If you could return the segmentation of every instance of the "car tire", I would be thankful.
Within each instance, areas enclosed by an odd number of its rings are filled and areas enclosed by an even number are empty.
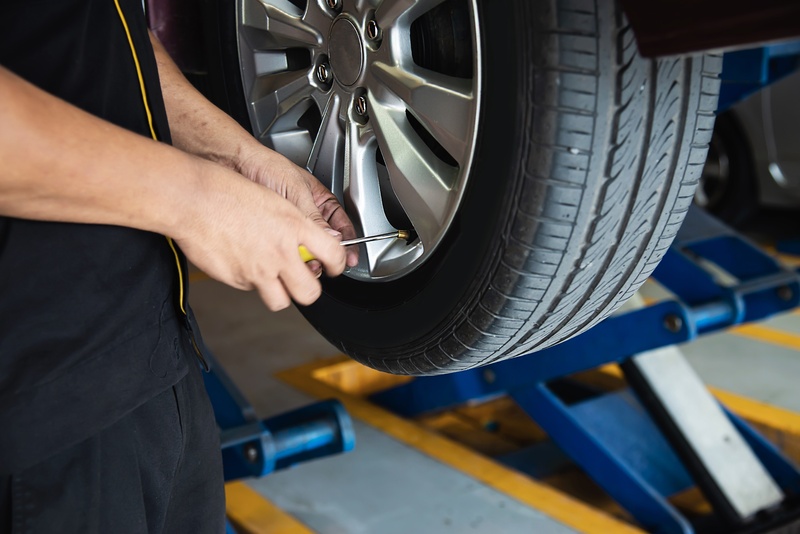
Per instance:
[[[324,281],[324,293],[317,303],[301,310],[318,331],[350,357],[388,373],[419,375],[453,372],[541,350],[579,334],[605,318],[636,292],[667,251],[692,201],[703,166],[714,122],[722,57],[714,54],[653,60],[642,58],[623,14],[615,3],[574,0],[516,0],[512,1],[472,0],[478,23],[482,58],[479,126],[469,176],[456,213],[434,252],[416,269],[388,281],[363,281],[345,276]],[[238,120],[249,128],[235,36],[237,21],[233,1],[214,2],[217,58],[220,100]]]

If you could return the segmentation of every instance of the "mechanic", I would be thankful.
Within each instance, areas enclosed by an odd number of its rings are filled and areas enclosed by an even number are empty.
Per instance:
[[[0,532],[152,532],[223,532],[224,500],[218,432],[201,380],[202,341],[186,297],[186,257],[214,278],[239,289],[256,289],[270,310],[312,302],[320,295],[319,272],[336,275],[357,263],[357,252],[339,246],[342,236],[354,237],[353,227],[333,195],[312,176],[262,145],[192,88],[147,29],[141,0],[8,0],[0,3]],[[297,252],[302,243],[320,260],[306,266]]]

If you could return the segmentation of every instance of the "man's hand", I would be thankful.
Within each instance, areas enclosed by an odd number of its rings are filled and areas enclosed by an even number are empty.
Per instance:
[[[174,145],[189,153],[220,164],[241,174],[256,183],[269,188],[291,202],[304,214],[323,228],[333,229],[346,239],[356,237],[352,223],[334,195],[310,174],[279,154],[263,146],[237,123],[216,107],[192,87],[182,74],[155,37],[151,35],[159,70],[160,79]],[[354,266],[358,263],[358,247],[347,247],[347,265]],[[318,275],[320,271],[320,263],[311,261],[308,266]]]
[[[352,223],[335,196],[311,174],[297,166],[281,155],[258,144],[250,150],[249,154],[242,157],[237,169],[241,174],[256,183],[267,187],[291,202],[310,219],[324,229],[336,231],[345,240],[357,237]],[[347,249],[347,265],[352,268],[358,264],[358,249],[354,246]],[[312,270],[318,265],[312,265]]]
[[[345,255],[338,238],[327,233],[315,222],[289,202],[268,188],[253,183],[218,165],[204,162],[199,189],[203,193],[192,200],[191,215],[175,239],[192,262],[212,277],[234,287],[245,290],[256,289],[269,308],[274,311],[288,307],[291,298],[301,305],[309,305],[321,295],[320,283],[304,264],[298,252],[299,245],[305,245],[322,263],[327,273],[333,276],[340,275],[345,266]]]

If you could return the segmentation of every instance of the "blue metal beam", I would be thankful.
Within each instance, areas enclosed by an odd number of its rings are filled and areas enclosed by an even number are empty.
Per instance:
[[[261,477],[275,471],[318,458],[352,450],[355,445],[355,436],[350,417],[338,400],[327,400],[275,417],[259,420],[253,408],[211,354],[206,350],[206,359],[210,366],[210,371],[204,374],[204,380],[221,434],[221,441],[224,475],[226,481],[249,477]]]
[[[723,55],[723,67],[720,77],[722,81],[718,105],[718,113],[724,111],[760,89],[783,78],[796,70],[800,65],[800,41],[783,43],[750,49],[728,52]]]

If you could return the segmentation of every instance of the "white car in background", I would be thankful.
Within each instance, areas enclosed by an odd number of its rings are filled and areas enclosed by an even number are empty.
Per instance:
[[[755,93],[719,116],[716,122],[701,183],[695,194],[695,202],[730,224],[741,227],[761,208],[800,208],[800,70],[779,81]]]

